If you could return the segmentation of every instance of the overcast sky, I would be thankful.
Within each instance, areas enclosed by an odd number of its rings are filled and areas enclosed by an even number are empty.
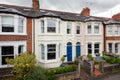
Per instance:
[[[112,15],[120,12],[120,0],[40,0],[40,8],[45,9],[58,10],[62,11],[71,12],[80,13],[83,8],[88,7],[91,9],[91,15],[96,16],[111,17]],[[0,0],[0,3],[5,4],[10,4],[24,6],[22,5],[26,6],[29,6],[30,8],[32,4],[32,0]]]

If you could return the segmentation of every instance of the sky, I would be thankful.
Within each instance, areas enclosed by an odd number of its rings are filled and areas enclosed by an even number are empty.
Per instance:
[[[48,9],[53,10],[64,11],[68,12],[79,13],[81,12],[83,8],[88,7],[90,8],[91,15],[94,16],[106,17],[110,17],[115,14],[118,13],[120,13],[120,0],[39,0],[40,2],[40,8],[43,9]],[[3,4],[17,5],[22,6],[26,6],[31,7],[32,5],[32,0],[0,0],[0,3]]]

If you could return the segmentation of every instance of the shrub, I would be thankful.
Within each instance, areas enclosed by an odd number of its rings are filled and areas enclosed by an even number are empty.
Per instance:
[[[92,54],[88,54],[87,57],[90,59],[88,60],[93,60]]]
[[[13,69],[13,73],[17,74],[17,77],[20,78],[24,78],[30,74],[31,74],[31,73],[33,70],[35,66],[35,55],[31,53],[31,54],[26,52],[26,53],[21,54],[20,56],[16,56],[14,59],[8,59],[7,57],[6,61],[8,64],[13,65],[14,65]]]
[[[61,74],[71,72],[76,71],[77,67],[76,65],[70,65],[72,66],[68,66],[56,68],[50,70],[49,74]]]
[[[26,79],[23,80],[47,80],[47,75],[46,74],[47,70],[39,66],[35,66],[33,70],[26,78]]]

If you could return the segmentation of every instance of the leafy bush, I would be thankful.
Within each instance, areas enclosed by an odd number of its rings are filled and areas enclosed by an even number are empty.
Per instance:
[[[68,66],[56,68],[50,70],[49,74],[61,74],[70,72],[75,71],[76,71],[77,67],[76,65],[71,65],[73,66]]]
[[[87,57],[90,59],[88,60],[93,60],[92,54],[88,54]]]
[[[47,70],[39,66],[35,66],[33,70],[29,75],[24,78],[21,79],[23,80],[47,80],[47,75],[46,74]]]
[[[27,53],[24,53],[19,56],[17,56],[13,59],[8,59],[7,57],[6,62],[9,64],[14,65],[13,70],[14,73],[17,74],[17,77],[21,77],[24,78],[30,74],[35,66],[35,55],[31,53],[32,54],[25,52]]]

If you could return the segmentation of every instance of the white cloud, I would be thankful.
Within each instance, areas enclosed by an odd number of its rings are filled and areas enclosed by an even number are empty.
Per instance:
[[[115,14],[120,13],[120,4],[118,5],[116,5],[116,6],[112,8],[107,10],[107,11],[96,14],[94,14],[95,16],[106,17],[111,17]]]

